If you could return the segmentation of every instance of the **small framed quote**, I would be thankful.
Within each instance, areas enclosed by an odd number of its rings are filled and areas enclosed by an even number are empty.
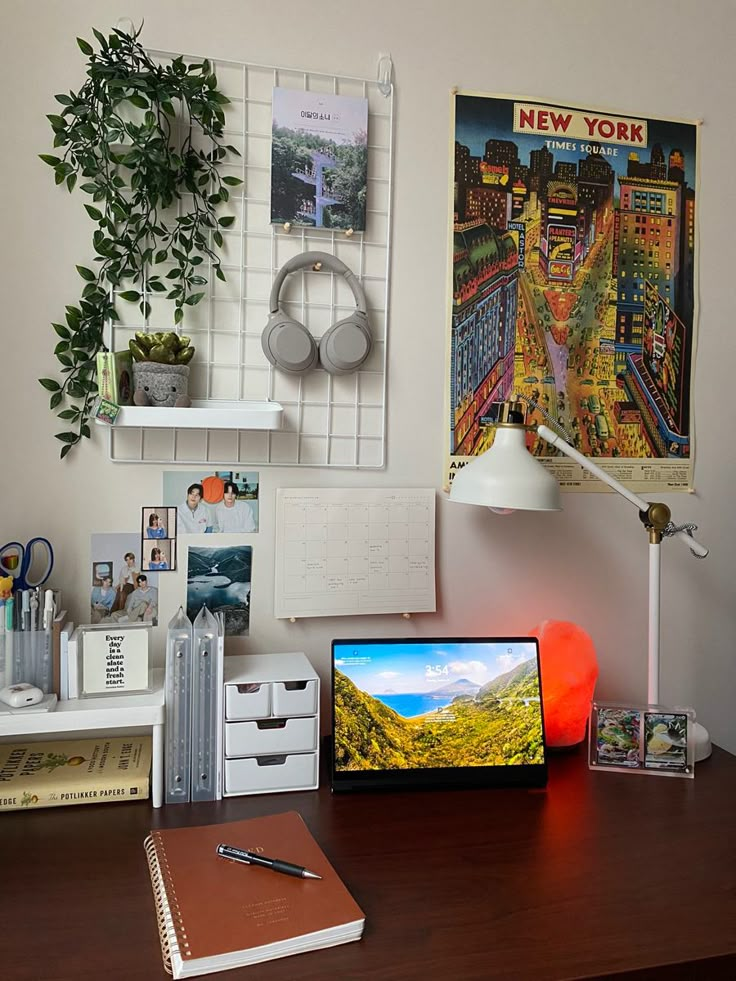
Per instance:
[[[119,625],[84,629],[81,637],[80,678],[79,693],[85,697],[150,691],[149,670],[149,645],[150,625]]]

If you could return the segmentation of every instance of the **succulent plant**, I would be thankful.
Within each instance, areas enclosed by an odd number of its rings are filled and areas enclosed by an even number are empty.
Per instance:
[[[139,330],[129,342],[129,349],[135,362],[152,362],[173,365],[188,365],[194,356],[195,350],[191,345],[189,336],[178,335],[175,331],[148,333]]]

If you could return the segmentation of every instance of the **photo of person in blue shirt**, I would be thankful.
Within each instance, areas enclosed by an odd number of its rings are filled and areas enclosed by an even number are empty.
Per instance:
[[[160,548],[153,548],[151,551],[150,560],[148,566],[149,570],[168,570],[168,563]]]
[[[163,539],[167,538],[166,528],[162,525],[160,517],[156,512],[152,512],[149,517],[146,533],[149,539]]]
[[[93,586],[91,593],[91,623],[98,623],[111,612],[116,595],[116,592],[112,585],[112,576],[104,576],[100,586]]]

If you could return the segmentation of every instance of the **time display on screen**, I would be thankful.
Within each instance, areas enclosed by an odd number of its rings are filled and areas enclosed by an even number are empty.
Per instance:
[[[428,678],[445,676],[449,676],[449,670],[447,665],[433,665],[427,664],[425,667],[425,673]]]

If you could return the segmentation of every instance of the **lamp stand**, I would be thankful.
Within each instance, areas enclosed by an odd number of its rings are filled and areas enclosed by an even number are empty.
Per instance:
[[[649,587],[648,610],[648,675],[647,696],[649,704],[659,704],[660,656],[661,555],[662,538],[671,519],[670,509],[665,504],[647,502],[632,492],[582,454],[547,426],[541,425],[537,427],[538,435],[624,497],[638,509],[641,520],[649,535]],[[693,728],[696,762],[708,758],[712,749],[709,734],[703,726],[696,722]],[[672,536],[684,540],[696,555],[704,558],[708,550],[684,531],[678,531]]]

